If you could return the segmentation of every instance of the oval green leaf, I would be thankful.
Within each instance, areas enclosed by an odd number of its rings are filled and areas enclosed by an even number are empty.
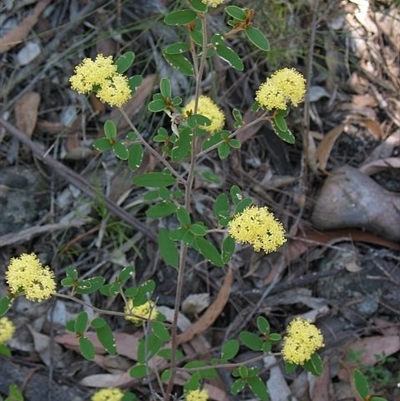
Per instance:
[[[114,140],[116,138],[117,134],[117,128],[115,124],[112,120],[107,120],[104,124],[104,133],[106,138],[110,140]]]
[[[105,138],[99,138],[94,141],[93,146],[96,150],[102,151],[106,151],[111,149],[112,147],[112,145],[109,139],[104,137]]]
[[[95,356],[95,348],[92,342],[86,337],[81,337],[79,340],[79,348],[81,353],[84,358],[89,360],[93,360]]]
[[[134,52],[130,51],[128,51],[120,56],[115,62],[115,63],[117,67],[117,72],[120,74],[124,73],[124,72],[130,68],[134,61],[135,57],[135,56]]]
[[[170,173],[166,172],[149,172],[151,173],[146,173],[136,177],[133,179],[133,183],[138,186],[149,187],[166,187],[172,185],[176,182],[176,178],[171,175]]]
[[[115,142],[112,146],[112,149],[115,155],[121,160],[128,160],[129,156],[129,152],[127,147],[123,143],[118,141],[119,142]]]
[[[166,54],[172,55],[177,54],[181,54],[190,50],[190,47],[188,43],[184,42],[176,42],[178,43],[171,44],[162,51]],[[162,91],[160,92],[165,96]]]
[[[164,202],[151,206],[146,212],[146,216],[150,218],[154,218],[155,219],[165,217],[175,213],[177,207],[174,203],[170,202]]]
[[[270,49],[270,44],[268,40],[262,32],[257,28],[251,26],[245,29],[245,33],[250,42],[252,43],[261,50],[265,51],[269,51]]]
[[[160,228],[158,235],[158,244],[159,250],[162,256],[166,263],[175,268],[178,268],[179,260],[179,251],[177,250],[175,242],[170,239],[168,230],[164,228]]]
[[[168,25],[185,25],[189,23],[195,19],[197,15],[193,10],[185,9],[181,10],[178,10],[170,13],[166,15],[164,19],[164,23]]]
[[[165,59],[171,66],[172,67],[180,72],[185,75],[192,76],[194,75],[194,71],[192,63],[185,57],[181,54],[167,54],[163,51],[163,55]]]
[[[236,6],[228,6],[225,8],[225,12],[229,15],[237,20],[241,21],[245,21],[247,16],[246,12],[241,8]]]
[[[222,43],[220,43],[214,48],[216,48],[216,52],[219,57],[230,65],[230,66],[239,71],[243,71],[244,69],[244,65],[242,61],[236,52],[235,52],[229,47]]]

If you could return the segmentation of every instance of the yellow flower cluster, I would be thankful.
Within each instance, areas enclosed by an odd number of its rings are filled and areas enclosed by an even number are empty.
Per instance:
[[[12,321],[10,320],[6,317],[2,317],[1,319],[0,317],[0,343],[3,343],[9,340],[13,337],[15,331],[15,327]]]
[[[124,394],[121,389],[117,388],[114,388],[110,389],[102,389],[93,394],[91,398],[92,401],[121,401],[124,396]]]
[[[266,207],[249,206],[242,213],[236,214],[228,224],[228,232],[230,236],[240,243],[247,243],[252,245],[256,251],[264,250],[264,252],[269,253],[274,251],[286,242],[285,231],[282,225]]]
[[[117,66],[114,64],[111,56],[105,57],[100,53],[94,61],[88,58],[84,59],[81,64],[75,67],[74,74],[70,79],[71,88],[81,94],[86,94],[93,90],[97,91],[97,95],[102,102],[107,103],[112,106],[121,106],[130,98],[131,94],[127,77],[117,72]]]
[[[10,288],[10,292],[16,295],[20,293],[24,293],[27,299],[33,301],[41,301],[50,298],[50,296],[56,292],[56,286],[54,274],[49,268],[49,266],[43,267],[37,256],[33,253],[29,254],[24,253],[17,258],[12,258],[8,267],[6,274],[6,281]]]
[[[301,318],[295,318],[289,325],[287,329],[287,335],[284,340],[282,351],[283,358],[288,362],[299,365],[303,365],[306,361],[310,360],[312,355],[320,348],[324,346],[324,340],[321,331],[313,324]]]
[[[222,129],[224,125],[225,121],[225,117],[223,113],[219,107],[214,103],[212,99],[206,96],[201,95],[198,100],[198,104],[197,113],[207,118],[211,121],[211,124],[206,126],[200,126],[200,128],[208,132],[213,133]],[[182,112],[183,116],[189,116],[194,114],[195,100],[193,99],[184,107]]]
[[[185,400],[188,401],[207,401],[208,399],[208,394],[207,390],[203,389],[204,390],[196,390],[188,391],[185,395]]]
[[[293,68],[285,68],[275,72],[267,81],[260,86],[256,93],[256,101],[263,107],[268,110],[276,109],[281,110],[286,110],[289,101],[296,107],[304,98],[306,87],[306,82],[304,76]]]
[[[159,314],[157,310],[153,301],[149,301],[139,306],[134,306],[134,300],[129,298],[128,304],[124,309],[124,313],[126,314],[125,319],[135,324],[139,324],[146,320],[156,320]]]
[[[214,7],[214,8],[223,3],[224,3],[225,0],[201,0],[203,4],[206,4],[207,6]]]

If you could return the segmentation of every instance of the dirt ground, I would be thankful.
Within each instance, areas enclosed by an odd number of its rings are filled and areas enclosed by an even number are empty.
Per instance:
[[[255,9],[254,25],[266,32],[272,48],[266,55],[238,36],[228,42],[244,59],[245,71],[236,73],[220,60],[215,60],[215,74],[206,69],[202,90],[217,99],[227,116],[227,128],[233,128],[232,108],[241,110],[247,123],[256,118],[250,110],[257,87],[277,68],[294,67],[306,75],[309,85],[305,103],[291,112],[287,122],[297,140],[294,146],[280,141],[266,122],[243,130],[238,138],[242,146],[221,162],[216,154],[209,155],[203,167],[221,178],[221,185],[210,184],[200,179],[195,181],[193,206],[198,218],[211,224],[212,199],[236,184],[257,204],[268,206],[282,221],[288,233],[288,243],[274,254],[264,255],[245,246],[237,247],[233,282],[228,301],[217,320],[183,348],[186,356],[193,359],[201,350],[216,354],[226,338],[236,338],[241,330],[256,331],[256,317],[263,314],[276,332],[283,334],[287,324],[295,315],[309,318],[321,328],[325,338],[323,375],[314,379],[300,370],[287,375],[279,355],[261,361],[262,378],[267,381],[272,401],[296,400],[331,401],[355,400],[350,379],[351,369],[358,368],[366,375],[374,393],[391,401],[400,400],[400,5],[398,1],[336,0],[278,1],[239,0],[226,2]],[[151,278],[158,283],[154,296],[166,315],[173,309],[177,272],[162,261],[156,246],[157,221],[147,218],[143,190],[132,184],[132,176],[159,168],[157,161],[148,156],[136,174],[109,153],[101,154],[92,148],[93,141],[103,135],[103,123],[110,118],[116,122],[120,133],[128,130],[118,111],[72,91],[68,80],[80,60],[101,53],[114,56],[129,50],[137,55],[130,74],[140,74],[145,79],[134,97],[123,107],[149,142],[159,127],[171,128],[162,114],[151,114],[146,107],[162,76],[171,78],[174,94],[188,100],[195,90],[189,78],[173,71],[161,56],[162,48],[179,39],[179,31],[162,23],[164,14],[176,3],[165,0],[130,1],[80,0],[2,0],[0,10],[0,298],[8,293],[3,275],[11,257],[34,251],[62,280],[68,266],[75,266],[83,277],[102,275],[110,283],[122,268],[135,264],[135,282],[139,284]],[[57,299],[34,305],[19,297],[8,314],[18,329],[9,344],[13,357],[0,357],[0,400],[7,398],[10,384],[18,385],[27,401],[52,400],[88,400],[95,389],[118,384],[137,393],[139,399],[151,399],[148,385],[127,379],[125,374],[135,362],[134,348],[141,331],[114,317],[109,320],[122,353],[114,358],[98,350],[94,361],[88,361],[76,352],[76,341],[65,331],[65,322],[75,317],[82,307],[66,300]],[[195,294],[194,304],[217,300],[226,271],[200,262],[194,251],[185,278],[183,299]],[[235,397],[229,393],[230,379],[227,370],[208,385],[211,400],[251,400],[248,392]],[[82,297],[87,304],[114,311],[121,310],[122,302],[95,295]],[[211,33],[226,26],[220,7],[209,18]],[[244,362],[258,354],[244,349],[235,362]],[[177,394],[182,394],[180,383],[176,383]]]

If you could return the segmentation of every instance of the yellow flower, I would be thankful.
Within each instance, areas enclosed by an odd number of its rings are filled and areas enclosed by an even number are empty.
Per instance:
[[[212,99],[206,96],[202,95],[199,98],[198,103],[197,114],[204,116],[210,120],[212,124],[205,126],[200,126],[200,128],[208,132],[213,133],[222,129],[224,125],[225,121],[225,117],[223,113],[219,107],[214,103]],[[183,108],[182,113],[185,116],[189,116],[194,114],[195,99],[193,99]]]
[[[155,320],[158,316],[159,312],[157,310],[153,301],[149,301],[139,306],[134,306],[134,300],[129,298],[128,305],[124,309],[124,313],[126,314],[125,319],[132,322],[132,323],[139,324],[146,320]]]
[[[287,329],[287,335],[284,339],[282,351],[283,358],[288,362],[299,365],[303,365],[306,361],[310,360],[312,355],[320,348],[324,347],[324,340],[321,331],[313,324],[301,318],[295,318],[289,325]]]
[[[112,56],[105,57],[101,54],[99,54],[94,61],[86,57],[82,62],[82,63],[75,67],[75,74],[70,79],[71,87],[80,94],[88,93],[93,90],[93,86],[105,84],[109,77],[117,74],[117,67],[113,63]]]
[[[124,396],[124,393],[118,388],[114,388],[112,389],[102,389],[93,394],[91,398],[92,401],[121,401]]]
[[[204,390],[196,390],[188,391],[185,395],[185,400],[188,401],[207,401],[208,397],[208,393],[207,390],[203,389]]]
[[[97,92],[97,95],[102,102],[107,103],[112,106],[122,106],[131,96],[131,92],[128,81],[127,77],[120,74],[116,74],[106,80],[106,81]]]
[[[228,224],[228,232],[230,236],[240,243],[247,243],[252,245],[256,251],[264,250],[264,252],[269,253],[274,251],[286,242],[285,231],[282,225],[266,207],[249,206],[242,213],[236,214]]]
[[[268,110],[276,109],[281,110],[286,110],[289,101],[296,107],[304,98],[306,87],[306,82],[304,76],[293,68],[285,68],[275,72],[267,81],[260,86],[256,93],[256,101],[263,107]]]
[[[223,3],[224,3],[225,0],[201,0],[203,4],[206,4],[207,6],[214,7],[214,8]]]
[[[13,337],[15,331],[15,327],[12,321],[10,320],[6,317],[2,317],[1,319],[0,317],[0,343],[3,343],[9,340]]]
[[[131,94],[127,77],[117,72],[117,66],[114,64],[111,56],[105,57],[100,53],[94,61],[88,58],[84,59],[81,64],[75,67],[75,73],[70,79],[72,89],[82,94],[88,93],[93,90],[97,91],[97,95],[102,102],[107,103],[112,106],[121,106],[130,98]]]
[[[37,256],[33,253],[29,254],[24,253],[17,258],[12,258],[8,267],[6,274],[6,280],[12,294],[25,293],[26,298],[32,301],[40,301],[49,298],[56,290],[56,285],[53,272],[47,266],[43,267]]]

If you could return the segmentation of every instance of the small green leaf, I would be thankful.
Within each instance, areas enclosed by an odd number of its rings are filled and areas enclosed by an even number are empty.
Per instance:
[[[160,91],[163,97],[166,98],[171,98],[171,83],[169,79],[165,77],[160,80]]]
[[[161,254],[166,263],[175,268],[178,268],[179,260],[179,253],[176,246],[175,242],[171,240],[169,236],[169,232],[164,228],[160,228],[158,234],[158,247]]]
[[[169,54],[163,53],[163,55],[166,61],[175,69],[185,75],[192,76],[194,75],[194,71],[192,63],[185,57],[181,54]]]
[[[249,375],[249,370],[246,365],[241,365],[238,369],[240,377],[246,379]]]
[[[179,207],[176,212],[180,225],[183,226],[190,224],[191,220],[189,212],[183,207]]]
[[[323,370],[323,364],[321,359],[317,353],[314,353],[311,357],[311,359],[305,362],[303,366],[304,368],[315,376],[319,376],[322,374]]]
[[[96,327],[95,330],[99,341],[107,352],[112,355],[115,355],[117,351],[116,347],[116,343],[114,338],[113,333],[110,327],[105,321],[106,320],[102,319],[104,321],[104,325],[99,327]],[[93,322],[92,321],[92,326],[95,327],[93,326]]]
[[[365,376],[359,369],[355,369],[353,372],[352,376],[356,390],[357,390],[358,394],[362,399],[366,400],[370,393],[368,382]]]
[[[265,51],[269,51],[270,49],[270,44],[268,40],[265,36],[259,29],[252,26],[249,27],[245,29],[245,33],[250,42],[252,43],[261,50]]]
[[[263,341],[260,337],[253,333],[245,331],[241,331],[239,335],[240,340],[250,349],[254,351],[259,351],[262,349]]]
[[[143,77],[139,75],[135,75],[135,76],[130,77],[128,81],[129,87],[131,90],[131,95],[134,95],[141,84],[143,80]]]
[[[81,312],[80,312],[75,320],[75,332],[79,334],[84,334],[87,328],[88,322],[88,316],[87,312],[83,311]]]
[[[139,144],[134,144],[129,147],[128,152],[128,165],[131,171],[135,171],[141,166],[143,159],[143,149],[141,145]]]
[[[243,379],[240,378],[235,381],[234,382],[231,386],[230,391],[234,394],[236,394],[242,391],[245,387],[245,383]]]
[[[190,36],[194,43],[198,45],[199,46],[203,46],[203,35],[201,30],[199,29],[195,29],[191,31],[190,32]]]
[[[270,325],[268,321],[265,317],[261,316],[258,316],[257,319],[257,326],[259,330],[262,334],[266,336],[269,335],[270,331]]]
[[[239,21],[245,21],[247,16],[246,12],[241,8],[236,6],[228,6],[225,8],[225,12],[232,17]]]
[[[129,370],[129,375],[134,378],[139,379],[145,377],[147,374],[147,369],[146,365],[142,364],[138,364],[134,366]]]
[[[230,218],[229,209],[229,199],[227,195],[228,194],[222,193],[217,196],[217,197],[214,204],[214,214],[220,225],[224,226],[225,225],[229,222]]]
[[[279,114],[277,114],[273,119],[271,122],[272,123],[272,127],[279,138],[288,143],[293,144],[295,143],[295,137],[287,127],[286,122],[283,117]],[[282,129],[279,127],[285,127],[286,125],[286,129]]]
[[[106,151],[111,149],[112,148],[112,144],[109,139],[108,139],[104,137],[103,138],[99,138],[94,141],[93,143],[93,147],[97,150],[102,151]]]
[[[218,154],[220,159],[222,160],[228,157],[230,153],[231,149],[228,143],[224,142],[218,146]]]
[[[128,160],[129,156],[129,152],[127,147],[123,143],[118,141],[119,142],[115,142],[112,146],[112,149],[115,155],[121,160]]]
[[[200,236],[198,237],[205,236],[207,233],[207,229],[204,225],[203,223],[196,223],[191,225],[189,231],[195,235],[196,236]]]
[[[220,254],[213,244],[212,244],[207,240],[202,237],[197,237],[193,245],[196,250],[208,260],[212,263],[217,266],[223,266],[223,264],[222,259]]]
[[[120,282],[125,282],[127,281],[134,276],[135,268],[135,267],[130,265],[130,266],[125,267],[119,274],[118,278]]]
[[[241,145],[240,141],[235,138],[231,138],[229,142],[229,146],[232,148],[238,149],[242,146]]]
[[[164,23],[168,25],[185,25],[193,21],[197,16],[197,14],[192,10],[186,9],[182,9],[184,10],[178,10],[170,13],[166,15],[164,19]]]
[[[263,401],[265,401],[269,400],[269,395],[266,386],[266,384],[261,380],[259,376],[255,376],[248,379],[247,383],[250,388],[256,397]]]
[[[7,401],[24,401],[24,397],[22,393],[19,389],[17,385],[13,384],[10,384],[8,390],[9,396],[4,400]]]
[[[248,198],[244,198],[235,205],[235,214],[240,213],[241,213],[248,207],[252,204],[252,199]]]
[[[115,62],[115,63],[117,67],[117,73],[122,74],[130,68],[134,61],[135,57],[135,56],[134,52],[130,51],[128,51],[120,56]]]
[[[5,296],[7,297],[0,298],[0,317],[4,315],[8,312],[11,307],[13,300],[14,299],[10,296]]]
[[[287,124],[284,117],[279,113],[277,113],[274,117],[273,122],[274,120],[274,123],[277,128],[278,129],[283,131],[287,130]]]
[[[219,44],[215,46],[216,52],[219,57],[230,65],[230,66],[239,71],[243,71],[244,69],[244,65],[238,54],[229,47],[222,43],[219,43]]]
[[[95,356],[95,348],[91,340],[86,337],[82,337],[80,338],[79,339],[79,348],[82,355],[82,356],[88,360],[93,360]]]
[[[191,130],[186,127],[180,130],[179,137],[175,142],[174,146],[171,152],[171,158],[174,163],[179,163],[185,158],[190,156],[191,150],[192,135]]]
[[[378,396],[374,396],[372,397],[371,397],[370,401],[389,401],[385,398],[383,398]]]
[[[165,343],[169,341],[171,337],[169,332],[163,323],[157,321],[153,321],[151,324],[152,329],[154,333],[161,341]]]
[[[188,43],[184,42],[179,42],[170,45],[163,50],[164,53],[167,54],[172,55],[177,54],[181,54],[190,50],[190,47]],[[165,95],[164,95],[160,87],[160,90],[164,97],[168,97]],[[171,95],[167,96],[170,97],[170,96]]]
[[[107,120],[104,124],[104,133],[106,138],[110,140],[114,140],[116,138],[117,134],[117,128],[115,124],[112,120]]]
[[[296,364],[291,363],[287,361],[285,361],[285,371],[288,373],[292,373],[296,370],[297,366]]]
[[[74,285],[76,281],[76,280],[67,277],[67,278],[62,279],[61,281],[61,285],[65,287],[70,287]]]
[[[87,279],[83,280],[78,283],[76,288],[76,292],[79,294],[89,294],[93,293],[103,286],[105,279],[101,276],[97,276]]]
[[[238,109],[234,108],[232,111],[232,115],[233,115],[235,121],[234,126],[235,129],[242,127],[244,124],[243,118],[240,111]]]
[[[271,333],[269,336],[269,340],[272,342],[276,342],[280,341],[282,337],[281,336],[279,333]]]
[[[150,207],[146,212],[146,216],[155,219],[165,217],[171,215],[176,211],[177,207],[174,203],[170,202],[164,202],[157,204]]]
[[[228,236],[224,239],[224,240],[222,244],[222,260],[224,264],[227,264],[230,260],[235,250],[235,241],[232,237]]]
[[[167,369],[163,371],[161,375],[161,380],[164,382],[168,382],[170,380],[171,374],[171,370],[169,369]]]
[[[221,351],[221,360],[226,361],[230,360],[236,356],[239,350],[239,343],[237,340],[231,339],[227,341],[227,342],[223,344]]]
[[[151,173],[146,173],[136,177],[133,179],[133,183],[138,186],[149,187],[166,187],[172,185],[176,182],[176,178],[172,176],[169,172],[149,172]]]
[[[233,185],[230,189],[230,193],[232,201],[235,206],[239,204],[243,199],[242,191],[241,190],[237,185]]]
[[[189,0],[189,2],[194,9],[199,12],[203,13],[207,11],[207,5],[200,0]]]
[[[155,99],[157,100],[152,100],[148,105],[148,110],[155,113],[156,112],[160,112],[166,110],[168,107],[164,99]]]
[[[0,355],[2,355],[6,357],[10,357],[11,355],[11,350],[7,347],[8,346],[2,343],[0,343]]]

